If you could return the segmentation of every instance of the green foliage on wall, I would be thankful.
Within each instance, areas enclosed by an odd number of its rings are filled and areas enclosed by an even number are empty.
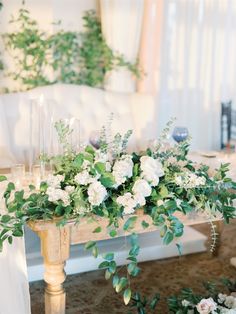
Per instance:
[[[1,59],[0,60],[0,71],[3,70],[3,63]],[[0,1],[0,10],[2,9],[2,5],[3,7],[2,1]],[[1,53],[0,55],[1,57]]]
[[[15,25],[17,31],[4,34],[3,37],[6,48],[13,58],[14,64],[13,70],[7,74],[20,83],[23,89],[29,89],[38,86],[52,84],[57,82],[79,84],[101,87],[103,86],[106,73],[111,70],[121,66],[125,67],[137,77],[141,76],[138,63],[132,64],[127,62],[123,56],[112,51],[106,43],[102,35],[100,22],[94,11],[87,11],[83,18],[85,31],[82,33],[61,30],[51,35],[41,30],[38,25],[37,21],[30,17],[30,12],[23,7],[19,11],[18,16],[9,21]]]

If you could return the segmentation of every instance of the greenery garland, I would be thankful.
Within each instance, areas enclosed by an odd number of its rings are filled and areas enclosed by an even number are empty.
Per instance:
[[[51,35],[48,34],[40,29],[36,20],[32,19],[28,10],[24,7],[19,10],[18,16],[12,18],[10,22],[15,25],[16,31],[11,33],[4,34],[3,37],[6,49],[12,57],[14,65],[13,71],[6,74],[18,82],[19,82],[23,89],[30,89],[38,86],[52,84],[59,82],[63,83],[80,84],[91,86],[102,87],[107,73],[110,71],[119,67],[124,67],[133,73],[135,77],[140,77],[141,72],[137,62],[133,64],[129,62],[120,54],[112,50],[107,44],[102,34],[100,21],[94,11],[86,11],[83,17],[85,31],[81,33],[61,30]]]
[[[170,125],[165,129],[160,139],[144,152],[127,154],[126,148],[131,131],[122,136],[118,133],[112,138],[110,129],[103,128],[100,137],[100,148],[96,150],[91,145],[77,153],[70,144],[71,130],[69,125],[59,120],[56,127],[64,153],[50,158],[43,157],[43,162],[50,162],[54,169],[53,173],[41,182],[39,191],[31,184],[26,190],[17,190],[13,182],[8,182],[4,195],[7,213],[0,216],[0,241],[1,247],[6,240],[11,244],[14,237],[23,236],[23,225],[28,221],[40,219],[48,220],[60,217],[58,227],[65,225],[68,220],[74,219],[78,225],[82,219],[97,221],[98,227],[92,232],[97,233],[103,231],[96,218],[101,217],[108,220],[107,231],[111,238],[117,236],[117,231],[122,226],[124,234],[130,234],[128,241],[130,246],[128,254],[125,274],[120,274],[115,259],[114,253],[109,252],[101,256],[104,260],[99,264],[99,269],[105,269],[105,279],[111,280],[113,287],[117,293],[122,293],[125,304],[135,307],[138,313],[143,314],[150,310],[154,310],[159,300],[158,294],[149,300],[132,290],[131,279],[140,273],[137,260],[140,249],[138,238],[135,228],[137,220],[137,211],[141,206],[145,213],[151,217],[153,225],[159,228],[164,244],[168,244],[177,238],[181,237],[184,231],[184,225],[175,215],[178,211],[186,215],[191,212],[196,212],[202,213],[211,219],[220,214],[228,224],[230,218],[235,218],[235,208],[232,203],[236,196],[233,192],[236,188],[236,183],[227,177],[228,164],[223,164],[212,173],[207,165],[197,164],[188,159],[188,142],[184,142],[171,146],[166,143]],[[96,259],[100,254],[96,242],[92,240],[85,244],[85,249],[90,251]],[[141,224],[144,229],[149,227],[149,222],[144,219]],[[6,181],[7,177],[1,176],[0,181]]]

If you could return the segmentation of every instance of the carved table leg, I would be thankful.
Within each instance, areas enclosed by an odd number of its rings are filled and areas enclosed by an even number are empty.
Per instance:
[[[41,240],[41,253],[44,259],[44,263],[45,269],[44,278],[46,283],[45,294],[45,314],[65,314],[66,294],[63,287],[63,283],[66,279],[66,275],[64,270],[65,262],[69,258],[70,238],[70,229],[68,225],[63,227],[57,227],[55,223],[48,223],[45,227],[45,224],[41,229],[37,226],[32,229],[37,232]]]
[[[65,308],[66,294],[63,287],[63,282],[65,281],[66,277],[64,270],[64,267],[65,263],[56,264],[44,263],[45,269],[44,278],[47,285],[45,289],[45,314],[65,314]]]

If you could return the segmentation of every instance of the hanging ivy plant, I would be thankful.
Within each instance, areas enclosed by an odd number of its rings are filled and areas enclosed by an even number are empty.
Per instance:
[[[101,24],[94,11],[87,11],[83,17],[84,23],[85,31],[81,33],[61,30],[52,35],[50,35],[40,29],[36,20],[30,18],[30,12],[23,7],[19,11],[18,16],[9,21],[15,25],[16,31],[11,33],[7,33],[3,35],[5,46],[7,50],[14,60],[14,69],[7,74],[21,84],[23,89],[29,89],[38,86],[52,84],[56,82],[78,84],[82,84],[101,87],[103,86],[106,73],[117,67],[124,66],[137,77],[141,76],[137,61],[134,65],[127,61],[121,54],[113,52],[106,43],[101,30]]]

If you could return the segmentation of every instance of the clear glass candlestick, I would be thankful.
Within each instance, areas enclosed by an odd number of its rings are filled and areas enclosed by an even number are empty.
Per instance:
[[[39,165],[33,165],[32,170],[32,182],[36,189],[37,190],[39,190],[41,181],[41,166]]]
[[[25,165],[23,164],[16,164],[11,167],[11,174],[13,183],[14,183],[17,190],[22,188],[24,184],[25,176]]]

